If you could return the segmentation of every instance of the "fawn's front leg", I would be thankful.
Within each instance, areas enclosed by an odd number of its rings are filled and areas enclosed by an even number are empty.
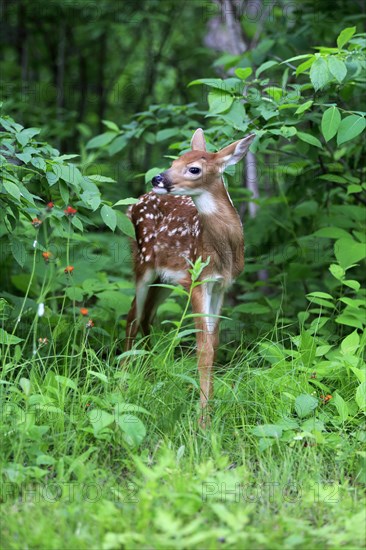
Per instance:
[[[218,341],[219,319],[215,317],[207,317],[207,315],[219,315],[221,310],[223,295],[223,289],[219,283],[205,283],[193,289],[192,296],[192,306],[193,312],[202,316],[195,318],[197,349],[198,368],[200,383],[200,402],[202,414],[201,413],[200,424],[204,428],[210,423],[209,410],[210,401],[213,397],[213,364]]]

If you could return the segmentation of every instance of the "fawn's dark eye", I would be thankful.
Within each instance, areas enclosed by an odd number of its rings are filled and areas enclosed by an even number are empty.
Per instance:
[[[190,167],[189,170],[190,173],[193,174],[197,175],[198,174],[201,172],[201,169],[196,167]]]

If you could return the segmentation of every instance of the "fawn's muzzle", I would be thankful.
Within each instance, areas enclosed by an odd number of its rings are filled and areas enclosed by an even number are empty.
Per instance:
[[[169,192],[171,188],[171,185],[163,173],[156,176],[152,178],[152,182],[153,190],[159,193],[160,192]]]

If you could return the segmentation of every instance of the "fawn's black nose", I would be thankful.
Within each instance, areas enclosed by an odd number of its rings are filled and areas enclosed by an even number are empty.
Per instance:
[[[164,180],[163,176],[159,174],[159,175],[156,176],[152,178],[152,185],[154,186],[158,186],[159,184],[163,184]]]

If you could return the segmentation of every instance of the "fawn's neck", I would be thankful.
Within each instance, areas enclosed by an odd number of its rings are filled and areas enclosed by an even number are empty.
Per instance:
[[[199,213],[202,227],[202,236],[203,256],[210,256],[211,260],[210,265],[213,271],[220,272],[224,271],[226,276],[229,278],[235,277],[243,268],[243,230],[239,216],[231,200],[222,180],[218,179],[216,183],[210,186],[210,189],[197,196],[191,196]]]

